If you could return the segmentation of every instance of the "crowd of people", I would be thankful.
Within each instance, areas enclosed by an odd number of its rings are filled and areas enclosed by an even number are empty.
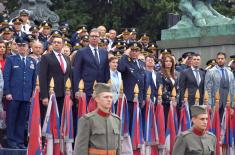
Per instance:
[[[130,125],[132,124],[134,92],[134,89],[137,83],[139,89],[138,96],[139,105],[144,115],[145,103],[148,88],[151,87],[151,100],[157,104],[159,86],[162,90],[162,104],[164,108],[164,117],[166,123],[171,102],[172,91],[175,87],[176,93],[176,101],[175,105],[179,111],[181,109],[186,89],[188,90],[188,101],[190,106],[195,105],[195,95],[198,90],[201,97],[198,104],[203,105],[204,95],[207,90],[209,97],[209,105],[213,108],[215,104],[215,94],[219,89],[220,95],[220,116],[222,116],[225,108],[228,95],[230,95],[232,108],[234,106],[235,82],[235,55],[228,56],[225,51],[219,51],[214,59],[208,60],[207,68],[201,68],[201,57],[199,53],[190,51],[183,54],[181,58],[177,61],[173,52],[169,49],[159,49],[155,42],[151,42],[150,38],[147,34],[143,34],[140,38],[137,38],[137,31],[133,28],[126,28],[118,35],[115,29],[107,30],[105,26],[99,26],[88,31],[85,25],[80,26],[74,34],[70,36],[69,27],[68,23],[62,23],[57,30],[52,30],[52,25],[46,21],[43,22],[39,25],[31,25],[29,21],[29,14],[27,10],[21,10],[18,16],[10,20],[2,18],[0,25],[1,31],[0,38],[0,98],[1,102],[0,107],[0,124],[1,144],[3,145],[4,134],[7,138],[7,147],[15,149],[19,148],[23,149],[26,148],[25,141],[25,131],[27,125],[30,103],[36,83],[37,75],[39,78],[41,103],[40,104],[41,117],[43,123],[49,100],[49,84],[51,79],[54,78],[54,88],[60,116],[62,112],[65,94],[65,84],[68,78],[72,80],[72,97],[75,116],[77,112],[77,108],[76,101],[79,97],[79,84],[80,80],[84,80],[84,88],[87,103],[92,98],[94,82],[111,83],[112,97],[112,102],[114,106],[113,112],[117,111],[117,103],[121,86],[127,99],[129,110]]]

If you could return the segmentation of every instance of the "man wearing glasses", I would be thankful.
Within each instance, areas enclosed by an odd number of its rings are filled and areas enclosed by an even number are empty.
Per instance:
[[[52,40],[53,52],[46,54],[41,57],[41,61],[39,63],[40,67],[39,70],[40,90],[40,96],[42,100],[43,105],[47,107],[49,100],[49,84],[52,77],[54,80],[54,89],[56,96],[58,107],[59,113],[61,117],[63,107],[65,92],[65,84],[68,78],[71,78],[71,65],[69,57],[61,53],[64,46],[64,42],[61,35],[57,35],[57,36],[52,37]],[[45,110],[46,109],[42,110],[42,114],[44,110],[45,113]]]
[[[79,49],[75,57],[74,64],[73,74],[75,97],[77,98],[79,97],[78,86],[80,79],[84,80],[85,88],[85,92],[87,96],[87,102],[89,102],[89,98],[90,99],[93,92],[93,86],[95,81],[98,82],[107,83],[107,82],[110,78],[109,72],[108,57],[108,53],[105,49],[98,47],[98,44],[100,40],[99,31],[95,28],[90,31],[89,36],[89,45],[83,48]]]

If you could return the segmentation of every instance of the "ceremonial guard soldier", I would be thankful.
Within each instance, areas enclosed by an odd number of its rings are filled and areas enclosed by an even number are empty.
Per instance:
[[[111,87],[107,84],[101,83],[97,83],[94,88],[94,93],[95,99],[97,103],[97,109],[94,111],[85,115],[79,120],[78,129],[78,134],[75,141],[74,154],[79,155],[120,155],[120,118],[114,114],[109,111],[112,105],[112,96]]]
[[[183,132],[178,136],[174,145],[173,151],[172,155],[215,155],[216,153],[216,139],[215,135],[208,131],[206,131],[207,125],[208,113],[206,107],[207,106],[199,105],[193,105],[191,108],[192,121],[194,125],[191,129],[188,130]]]

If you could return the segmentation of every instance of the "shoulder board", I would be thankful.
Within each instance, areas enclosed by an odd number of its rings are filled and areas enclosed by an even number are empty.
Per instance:
[[[117,115],[113,113],[111,113],[111,115],[120,120],[120,117]]]
[[[211,136],[215,137],[215,135],[211,132],[208,131],[205,133]]]
[[[183,136],[185,136],[192,133],[190,130],[185,130],[187,131],[181,132],[182,137]]]
[[[90,112],[84,115],[85,118],[89,118],[95,116],[96,112],[94,111],[92,112]]]

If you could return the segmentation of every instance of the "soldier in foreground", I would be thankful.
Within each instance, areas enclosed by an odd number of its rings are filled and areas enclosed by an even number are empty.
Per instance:
[[[94,111],[85,115],[79,120],[78,129],[78,134],[75,141],[75,146],[74,151],[76,155],[120,155],[120,118],[114,114],[110,113],[110,109],[112,105],[112,94],[110,86],[107,84],[101,83],[97,83],[94,88],[94,93],[95,99],[97,103],[97,109]]]
[[[210,132],[206,131],[207,125],[208,114],[206,106],[200,105],[194,105],[191,107],[191,111],[193,126],[192,128],[186,131],[181,133],[177,138],[173,148],[173,155],[215,155],[216,153],[216,139],[215,135]]]

